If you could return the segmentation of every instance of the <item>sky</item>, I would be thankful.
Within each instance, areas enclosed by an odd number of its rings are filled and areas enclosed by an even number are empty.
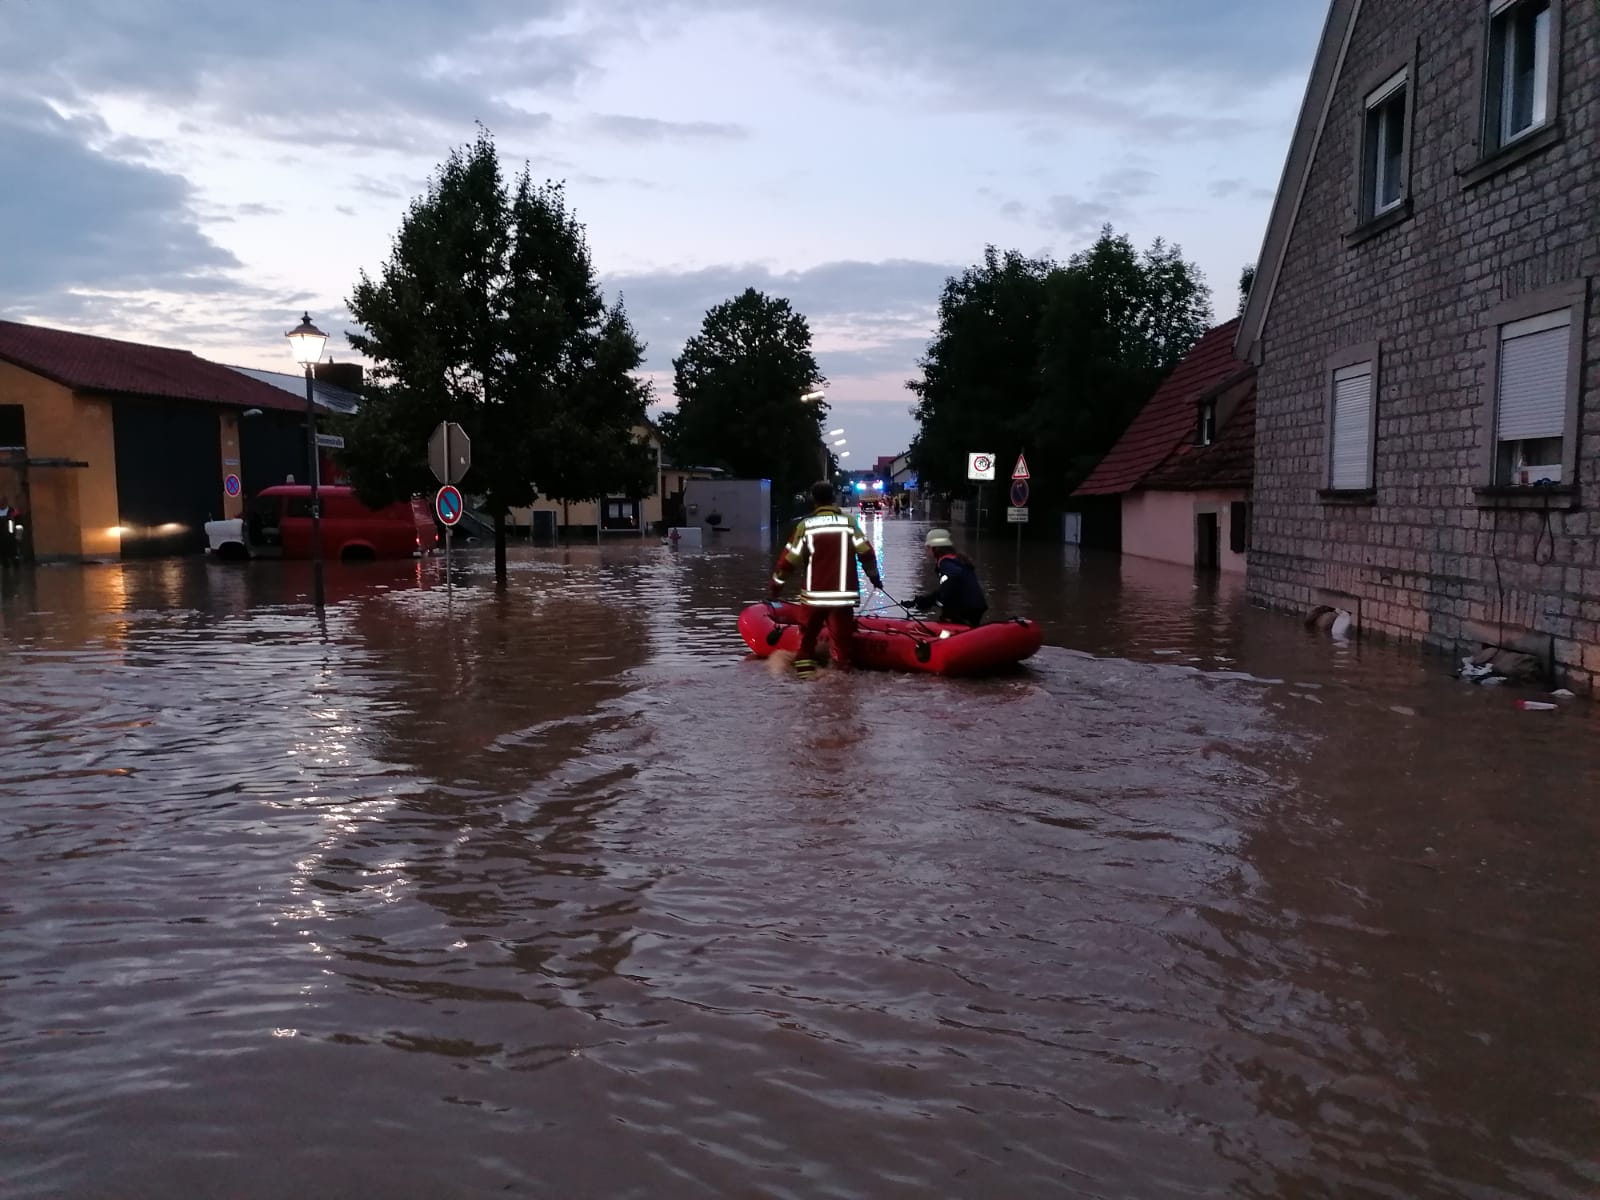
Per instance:
[[[225,363],[281,369],[290,361],[283,336],[305,310],[330,334],[329,353],[350,360],[348,296],[360,272],[379,274],[407,205],[450,151],[489,129],[508,171],[565,181],[609,299],[621,294],[643,339],[658,405],[671,405],[671,362],[710,307],[750,286],[787,298],[810,320],[834,427],[845,428],[852,469],[905,449],[915,432],[909,381],[933,331],[943,281],[981,259],[986,243],[1062,260],[1090,244],[1106,221],[1144,247],[1157,236],[1178,244],[1211,284],[1218,321],[1235,312],[1239,270],[1257,256],[1323,18],[1322,0],[809,0],[330,0],[290,8],[232,0],[0,0],[0,317],[189,349]]]

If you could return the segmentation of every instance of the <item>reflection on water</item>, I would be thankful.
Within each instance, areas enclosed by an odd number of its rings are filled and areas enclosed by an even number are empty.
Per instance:
[[[1247,610],[1236,582],[996,537],[974,546],[996,612],[1037,616],[1050,643],[1023,673],[985,682],[831,672],[806,683],[745,659],[732,619],[764,587],[765,551],[631,543],[523,553],[503,590],[470,554],[447,591],[439,562],[334,568],[324,620],[309,612],[304,564],[146,563],[12,575],[0,584],[0,1071],[0,1193],[9,1197],[230,1195],[1578,1197],[1596,1192],[1595,861],[1599,763],[1588,709],[1521,714],[1511,696],[1448,681],[1441,663],[1379,645],[1336,646],[1286,618]],[[920,524],[869,520],[892,595],[923,587]]]

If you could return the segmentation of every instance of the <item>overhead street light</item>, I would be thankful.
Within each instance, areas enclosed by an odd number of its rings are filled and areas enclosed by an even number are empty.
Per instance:
[[[316,608],[320,611],[325,604],[323,554],[320,517],[320,467],[315,418],[313,368],[321,358],[329,336],[312,324],[307,311],[298,327],[286,333],[294,360],[304,368],[306,389],[307,441],[309,458],[312,528],[313,578],[313,597]]]

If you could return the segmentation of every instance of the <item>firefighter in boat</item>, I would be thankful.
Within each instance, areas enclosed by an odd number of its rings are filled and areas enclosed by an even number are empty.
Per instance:
[[[854,610],[860,596],[856,561],[875,589],[883,587],[874,550],[855,519],[838,508],[833,484],[823,481],[812,486],[813,512],[800,520],[777,562],[767,590],[775,600],[788,576],[798,568],[804,571],[799,601],[805,608],[800,649],[794,664],[797,673],[807,677],[817,670],[816,647],[822,628],[827,627],[834,664],[848,669],[855,628]]]
[[[937,571],[938,581],[934,588],[913,598],[912,607],[919,610],[938,609],[938,620],[946,623],[970,626],[978,625],[987,609],[987,601],[971,560],[956,551],[951,537],[947,529],[931,529],[925,538],[925,548]]]

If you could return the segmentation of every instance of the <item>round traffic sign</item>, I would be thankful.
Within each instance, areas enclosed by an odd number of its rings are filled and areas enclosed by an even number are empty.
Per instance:
[[[1011,485],[1011,506],[1016,507],[1023,507],[1027,505],[1029,494],[1029,482],[1025,479],[1015,479]]]
[[[457,524],[461,519],[463,508],[462,496],[456,487],[447,484],[439,489],[436,498],[436,511],[441,522],[448,527]]]
[[[224,486],[226,494],[230,497],[237,497],[241,491],[241,481],[237,474],[230,473],[225,476]]]
[[[992,466],[992,459],[987,455],[979,454],[974,456],[972,464],[974,469],[979,472],[986,472],[990,470]]]

